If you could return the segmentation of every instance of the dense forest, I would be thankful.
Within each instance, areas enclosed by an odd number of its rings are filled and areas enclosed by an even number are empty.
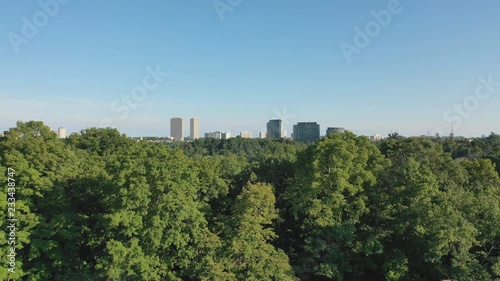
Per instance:
[[[394,134],[379,143],[349,132],[329,136],[308,146],[288,140],[251,139],[236,138],[225,140],[207,139],[171,144],[131,140],[116,130],[89,128],[62,140],[41,122],[20,122],[0,139],[0,181],[3,187],[0,196],[1,214],[7,214],[7,177],[15,178],[16,217],[17,221],[16,270],[14,274],[7,272],[8,234],[7,221],[1,220],[0,245],[5,269],[0,272],[0,280],[31,280],[289,280],[500,280],[500,136],[495,134],[473,140],[445,138],[407,138]]]

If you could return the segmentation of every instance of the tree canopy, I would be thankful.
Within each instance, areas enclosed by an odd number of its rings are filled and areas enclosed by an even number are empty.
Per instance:
[[[405,138],[396,134],[378,144],[348,132],[326,137],[310,145],[284,140],[232,138],[227,140],[201,139],[192,142],[169,144],[132,140],[115,129],[88,128],[61,140],[41,121],[19,122],[0,139],[0,181],[5,184],[0,196],[1,213],[7,214],[7,177],[15,178],[16,218],[16,270],[13,274],[4,269],[0,273],[0,280],[184,280],[498,280],[500,276],[500,136],[495,134],[479,139],[450,139]],[[0,233],[0,248],[4,258],[9,250],[7,222],[2,219]],[[9,168],[16,170],[15,175],[8,175]]]

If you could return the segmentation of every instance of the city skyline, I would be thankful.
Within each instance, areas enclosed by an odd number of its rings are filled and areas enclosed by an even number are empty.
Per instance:
[[[272,0],[220,0],[198,1],[166,0],[127,1],[113,0],[50,0],[18,1],[0,1],[0,166],[3,189],[4,226],[0,233],[5,254],[0,280],[281,280],[285,281],[430,280],[500,280],[500,48],[500,0],[463,1],[409,0]]]
[[[186,125],[183,117],[174,117],[170,119],[168,127],[165,127],[166,130],[161,130],[166,133],[157,135],[151,134],[135,135],[131,135],[121,131],[119,132],[125,134],[129,137],[169,137],[178,140],[192,140],[202,138],[202,134],[206,138],[208,134],[211,137],[224,139],[223,134],[228,134],[228,138],[239,136],[243,138],[269,138],[267,131],[262,131],[255,133],[251,131],[245,131],[235,132],[223,129],[211,130],[201,130],[199,124],[199,118],[189,118],[190,122]],[[455,133],[452,125],[449,132],[432,132],[429,130],[417,135],[406,135],[397,130],[392,130],[386,134],[378,132],[371,134],[366,134],[355,129],[351,129],[342,127],[336,127],[326,126],[320,128],[327,128],[319,130],[319,136],[322,137],[337,133],[343,133],[347,131],[354,133],[361,136],[366,136],[378,138],[381,137],[383,138],[391,134],[397,133],[397,134],[408,137],[420,137],[424,136],[433,137],[437,135],[443,137],[447,137],[451,135],[458,137],[483,137],[493,133],[500,133],[493,131],[478,136],[454,134]],[[280,121],[281,130],[279,136],[271,137],[275,139],[280,138],[287,138],[294,139],[294,131],[297,126],[301,126],[305,124],[315,124],[319,127],[322,125],[317,122],[307,121],[301,121],[290,125],[293,130],[289,134],[284,125],[283,119],[273,119],[266,122],[266,128],[272,121]],[[74,133],[79,133],[87,128],[83,128],[77,131],[67,131],[65,127],[60,127],[51,131],[57,134],[59,138],[65,138]],[[18,120],[23,122],[32,121],[44,121],[42,120]],[[0,131],[3,132],[16,126],[11,127]],[[196,137],[193,139],[193,129]],[[43,123],[51,128],[50,124]],[[216,133],[220,136],[215,137]],[[192,120],[196,120],[194,124]]]
[[[399,133],[403,135],[449,134],[453,123],[455,135],[478,136],[500,131],[497,110],[500,106],[500,39],[491,36],[492,27],[500,26],[499,1],[485,0],[480,4],[469,2],[459,4],[425,0],[407,1],[377,0],[352,3],[344,1],[328,1],[311,4],[303,1],[245,1],[222,16],[211,3],[150,1],[148,5],[132,2],[68,2],[49,13],[37,2],[5,2],[0,4],[0,32],[1,88],[0,131],[13,127],[17,121],[41,120],[53,128],[65,127],[69,134],[90,127],[115,127],[130,136],[169,135],[168,120],[173,116],[197,116],[202,122],[202,132],[229,131],[235,134],[246,130],[257,136],[263,131],[268,120],[283,118],[289,137],[293,124],[313,119],[324,127],[341,126],[364,135]],[[48,23],[38,25],[33,15],[48,13]]]

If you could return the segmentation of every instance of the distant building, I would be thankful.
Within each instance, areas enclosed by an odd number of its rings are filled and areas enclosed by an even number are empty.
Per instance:
[[[373,141],[379,141],[383,140],[383,138],[380,134],[376,134],[372,136],[369,138]]]
[[[205,133],[205,138],[225,139],[227,139],[231,138],[231,133],[229,132],[225,132],[215,131],[217,132],[213,132]]]
[[[58,138],[63,139],[65,139],[67,136],[66,129],[64,127],[60,127],[57,132]]]
[[[267,138],[276,139],[284,138],[285,136],[284,128],[283,123],[281,119],[276,119],[278,120],[270,120],[267,124]]]
[[[320,139],[320,125],[316,122],[299,122],[299,123],[293,126],[293,139],[296,141],[306,143],[311,143],[315,141]]]
[[[205,138],[209,138],[222,139],[222,132],[218,131],[217,132],[213,132],[205,133]]]
[[[260,132],[259,134],[259,138],[262,139],[266,138],[266,132]]]
[[[199,138],[199,119],[197,118],[191,118],[190,123],[190,138],[191,140],[195,140]]]
[[[182,141],[183,139],[184,134],[183,125],[183,119],[181,118],[172,118],[170,122],[170,136],[176,140]]]
[[[150,142],[160,143],[171,142],[173,141],[173,139],[169,137],[157,137],[149,136],[146,136],[142,137],[130,137],[128,138],[137,142],[143,141]]]
[[[242,132],[240,132],[240,137],[243,138],[252,138],[252,132],[244,131]]]
[[[340,134],[345,132],[345,128],[339,127],[328,127],[326,131],[326,136],[333,134]]]

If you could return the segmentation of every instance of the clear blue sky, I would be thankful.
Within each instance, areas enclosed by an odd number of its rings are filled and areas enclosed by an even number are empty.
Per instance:
[[[130,135],[169,135],[169,118],[179,116],[185,118],[185,129],[188,133],[188,118],[195,116],[200,118],[201,133],[218,130],[231,131],[233,135],[245,130],[254,132],[254,136],[265,127],[266,120],[278,118],[286,108],[289,134],[293,124],[302,121],[318,121],[323,135],[327,126],[342,126],[362,134],[386,134],[394,130],[406,135],[418,135],[443,130],[448,134],[451,124],[442,115],[473,95],[479,78],[491,75],[494,81],[500,81],[500,0],[466,1],[402,0],[399,14],[392,14],[391,21],[348,63],[340,47],[342,41],[354,46],[355,26],[363,29],[373,18],[370,12],[387,9],[389,0],[344,1],[245,0],[219,17],[212,1],[124,1],[70,0],[31,38],[18,46],[19,53],[14,52],[9,34],[23,35],[23,16],[32,21],[35,14],[43,10],[37,1],[20,1],[6,0],[0,3],[0,131],[15,126],[16,120],[41,120],[53,128],[66,127],[70,133],[98,125],[106,117],[121,131]],[[500,85],[494,92],[461,118],[456,133],[464,136],[488,134],[492,131],[500,133]],[[170,75],[122,120],[121,113],[111,109],[112,103],[141,84],[147,73],[146,66],[157,67]]]

